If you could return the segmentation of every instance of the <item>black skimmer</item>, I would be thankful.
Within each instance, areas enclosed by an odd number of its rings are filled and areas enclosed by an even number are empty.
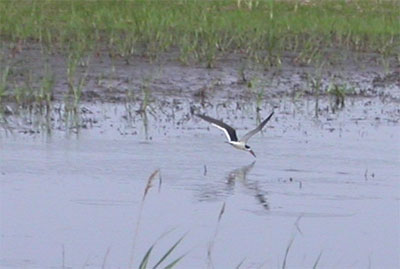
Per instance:
[[[254,135],[260,131],[266,124],[270,119],[273,116],[274,112],[273,112],[263,121],[254,129],[247,133],[239,140],[237,136],[236,131],[234,128],[223,122],[219,120],[212,118],[208,116],[199,114],[194,114],[197,116],[206,121],[210,123],[214,126],[222,130],[225,134],[228,139],[228,143],[234,147],[241,150],[247,151],[253,155],[255,158],[256,156],[255,154],[252,150],[248,144],[247,146],[247,141]]]

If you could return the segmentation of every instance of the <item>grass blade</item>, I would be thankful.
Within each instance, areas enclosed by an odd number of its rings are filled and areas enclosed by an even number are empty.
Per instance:
[[[286,249],[284,258],[282,266],[282,269],[285,269],[286,267],[286,263],[289,252],[294,240],[294,236],[290,241]]]
[[[147,266],[150,256],[151,253],[153,248],[154,248],[154,243],[148,250],[142,260],[140,264],[139,269],[143,269],[147,268]]]
[[[105,269],[106,267],[106,262],[111,249],[111,247],[108,247],[104,257],[103,260],[102,269]]]
[[[235,269],[239,269],[243,264],[245,262],[246,258],[243,258],[240,262],[235,268]]]
[[[313,266],[313,269],[316,269],[322,255],[322,251],[321,251],[316,260]]]
[[[157,263],[158,264],[154,265],[153,269],[157,268],[173,251],[180,243],[183,239],[186,236],[184,235],[171,247]],[[178,262],[182,257],[182,256],[176,260],[174,261]]]
[[[185,255],[186,257],[186,254],[184,254],[178,258],[165,267],[164,269],[170,269],[174,267]]]

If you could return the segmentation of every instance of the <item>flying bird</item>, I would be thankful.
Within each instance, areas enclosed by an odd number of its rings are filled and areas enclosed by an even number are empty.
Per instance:
[[[215,127],[216,127],[222,130],[225,134],[228,140],[227,143],[228,143],[237,149],[247,151],[253,155],[255,158],[256,156],[255,154],[249,145],[247,145],[248,140],[254,135],[260,131],[262,130],[262,129],[270,119],[273,115],[275,113],[273,112],[263,121],[254,129],[245,134],[240,140],[238,138],[235,129],[229,125],[219,120],[212,118],[208,116],[199,114],[194,114],[198,117],[210,123]]]

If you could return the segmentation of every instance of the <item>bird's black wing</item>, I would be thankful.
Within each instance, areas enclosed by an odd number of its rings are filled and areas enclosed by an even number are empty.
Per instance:
[[[274,112],[272,112],[263,122],[259,124],[259,126],[249,132],[242,137],[240,141],[247,143],[247,142],[251,137],[262,129],[270,119],[273,116]]]
[[[212,118],[208,116],[199,114],[194,114],[197,116],[210,123],[214,126],[224,131],[229,141],[238,141],[238,140],[235,129],[227,124],[219,120]]]

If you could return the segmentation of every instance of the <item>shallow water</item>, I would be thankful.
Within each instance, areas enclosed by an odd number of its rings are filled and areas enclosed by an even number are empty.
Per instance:
[[[149,117],[148,140],[141,121],[125,122],[126,107],[119,105],[87,105],[99,121],[93,127],[68,135],[61,131],[48,135],[3,132],[1,138],[0,166],[1,198],[1,243],[0,268],[59,268],[63,266],[71,268],[128,268],[132,255],[135,269],[150,246],[157,241],[150,259],[150,266],[154,265],[181,236],[185,235],[183,240],[174,251],[168,261],[185,254],[177,268],[234,268],[242,262],[244,268],[260,268],[282,267],[286,249],[291,245],[285,262],[288,268],[311,268],[321,255],[318,264],[319,268],[396,268],[400,267],[399,164],[400,139],[398,123],[393,121],[399,112],[395,105],[379,103],[366,108],[366,99],[355,100],[342,111],[334,114],[326,112],[318,118],[314,117],[314,104],[307,101],[298,102],[282,101],[274,103],[275,115],[263,133],[255,136],[249,142],[257,155],[255,160],[250,154],[236,150],[223,142],[225,138],[221,132],[202,121],[178,111],[174,119]],[[257,124],[252,108],[244,108],[239,112],[233,104],[225,107],[216,106],[205,111],[209,115],[225,119],[234,126],[243,126],[238,130],[239,136]],[[160,169],[143,203],[142,198],[149,176],[155,169]],[[272,105],[266,103],[261,114],[265,117],[272,109]]]

